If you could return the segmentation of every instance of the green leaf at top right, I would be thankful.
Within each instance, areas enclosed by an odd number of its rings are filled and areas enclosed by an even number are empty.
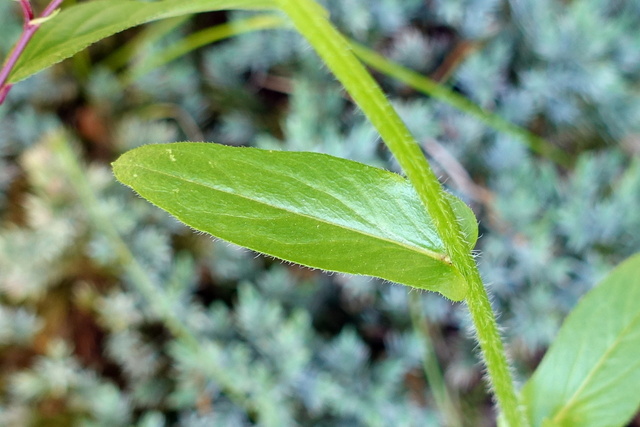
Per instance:
[[[640,407],[640,253],[631,257],[617,267],[596,287],[583,298],[565,321],[557,337],[534,374],[524,387],[522,393],[531,426],[593,427],[602,426],[622,426],[630,420]]]

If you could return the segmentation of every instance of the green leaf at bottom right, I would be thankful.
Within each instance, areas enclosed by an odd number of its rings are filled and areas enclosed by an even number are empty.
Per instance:
[[[522,394],[531,426],[593,427],[600,426],[622,426],[630,420],[640,407],[640,253],[631,257],[618,266],[597,286],[586,295],[566,319],[557,337],[534,374],[523,388]]]

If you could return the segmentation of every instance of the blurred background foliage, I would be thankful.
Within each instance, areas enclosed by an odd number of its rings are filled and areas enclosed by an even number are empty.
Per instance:
[[[234,12],[206,14],[156,23],[119,34],[13,88],[0,113],[0,419],[3,426],[241,426],[245,425],[384,426],[446,425],[434,403],[434,395],[421,366],[438,359],[460,424],[493,426],[493,415],[465,308],[437,296],[368,278],[326,274],[282,263],[193,232],[114,181],[108,163],[128,149],[147,143],[196,140],[288,150],[320,151],[396,171],[398,167],[373,130],[303,40],[290,30],[280,29],[248,33],[204,47],[139,76],[131,72],[194,32],[252,15]],[[570,308],[613,266],[640,248],[640,31],[640,2],[610,0],[557,1],[553,0],[326,0],[333,22],[348,36],[403,65],[435,79],[488,110],[545,138],[572,158],[569,168],[534,154],[518,139],[380,73],[375,74],[450,190],[469,202],[478,216],[481,229],[478,262],[491,291],[518,379],[522,382],[536,366]],[[18,3],[0,0],[0,57],[4,58],[21,31]],[[426,318],[412,321],[409,308],[411,297]]]

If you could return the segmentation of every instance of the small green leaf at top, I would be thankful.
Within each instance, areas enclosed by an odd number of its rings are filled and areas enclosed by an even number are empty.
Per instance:
[[[47,19],[37,31],[18,60],[9,77],[9,83],[16,83],[50,66],[74,55],[88,46],[100,40],[129,28],[155,20],[201,12],[228,9],[268,9],[274,7],[272,0],[164,0],[153,2],[147,2],[127,0],[96,0],[63,8],[60,13]]]
[[[458,271],[449,261],[441,240],[413,187],[405,178],[393,173],[352,161],[318,153],[272,151],[242,147],[231,147],[210,143],[175,143],[142,146],[126,153],[112,165],[117,179],[132,188],[147,200],[165,210],[189,226],[235,244],[269,255],[306,266],[331,271],[372,276],[422,289],[436,291],[457,302],[465,298],[466,283]],[[473,213],[462,201],[449,194],[449,199],[460,223],[470,251],[477,240],[477,224]]]
[[[533,375],[523,388],[523,396],[531,426],[586,427],[624,426],[640,408],[640,253],[624,261],[582,299],[567,318],[560,330],[557,337]]]

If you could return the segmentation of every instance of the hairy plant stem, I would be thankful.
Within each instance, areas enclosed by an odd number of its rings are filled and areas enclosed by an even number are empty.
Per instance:
[[[279,5],[292,21],[297,30],[305,37],[376,128],[415,188],[441,237],[453,265],[465,279],[468,287],[466,301],[476,329],[477,338],[480,345],[498,407],[508,425],[514,427],[527,425],[519,403],[493,311],[472,255],[467,249],[462,234],[451,207],[445,198],[444,190],[425,159],[419,146],[385,96],[377,83],[353,54],[348,43],[325,17],[325,10],[312,0],[278,0]]]
[[[0,106],[4,101],[12,86],[7,81],[12,70],[30,40],[46,18],[50,17],[62,2],[62,0],[52,0],[42,13],[38,19],[34,20],[34,13],[28,0],[20,0],[20,4],[23,12],[24,18],[23,31],[18,41],[7,58],[0,72]]]

